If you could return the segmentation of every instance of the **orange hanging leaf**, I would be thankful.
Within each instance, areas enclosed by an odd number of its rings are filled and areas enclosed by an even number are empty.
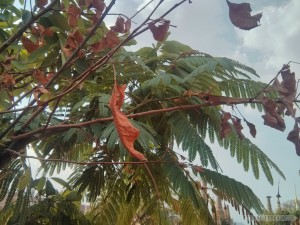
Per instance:
[[[228,121],[231,117],[231,114],[227,112],[225,113],[224,114],[221,121],[221,130],[220,134],[222,140],[223,139],[229,135],[231,131],[231,127],[228,122]]]
[[[109,105],[111,109],[114,120],[115,125],[121,141],[124,146],[130,154],[132,157],[136,158],[141,161],[145,161],[147,160],[145,156],[134,148],[134,141],[136,140],[140,133],[138,129],[133,126],[123,112],[120,111],[122,105],[124,101],[126,85],[122,85],[120,86],[115,83]]]
[[[67,9],[68,17],[68,23],[72,28],[73,26],[73,28],[77,26],[77,21],[79,18],[81,13],[81,9],[79,8],[75,5],[71,4]]]
[[[36,70],[33,72],[33,76],[36,80],[38,80],[36,81],[44,86],[47,84],[48,80],[47,78],[42,71],[38,70]]]

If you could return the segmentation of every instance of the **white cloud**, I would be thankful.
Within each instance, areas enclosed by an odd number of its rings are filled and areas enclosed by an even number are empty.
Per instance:
[[[240,32],[240,30],[235,30],[240,40],[240,46],[236,53],[238,55],[247,52],[251,52],[249,61],[255,63],[256,68],[260,69],[260,73],[264,75],[262,78],[266,81],[270,80],[281,68],[282,65],[290,61],[300,61],[300,46],[299,42],[300,32],[300,15],[298,11],[300,8],[300,0],[291,0],[286,2],[278,7],[270,5],[263,8],[263,16],[261,21],[262,25],[248,32]],[[292,65],[292,69],[300,74],[300,66]]]

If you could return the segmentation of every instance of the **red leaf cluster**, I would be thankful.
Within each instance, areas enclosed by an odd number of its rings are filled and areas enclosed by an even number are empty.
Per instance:
[[[293,101],[296,95],[296,84],[295,73],[292,73],[289,68],[289,65],[284,65],[281,71],[282,82],[279,82],[277,78],[274,80],[273,87],[279,91],[281,98],[281,104],[278,104],[278,113],[281,114],[285,112],[286,115],[294,117],[295,113],[295,109],[293,107]]]
[[[121,112],[121,107],[124,101],[126,85],[123,85],[119,86],[115,81],[114,87],[110,101],[109,105],[111,109],[114,120],[115,125],[121,141],[124,146],[130,154],[133,157],[141,161],[145,161],[147,160],[145,156],[134,148],[134,141],[136,140],[140,133],[138,129],[133,126],[123,112]]]
[[[244,135],[242,132],[243,127],[241,123],[241,119],[231,115],[230,113],[226,112],[225,112],[222,117],[221,124],[221,130],[220,135],[221,139],[223,139],[228,136],[231,132],[232,131],[232,127],[229,122],[230,118],[231,119],[233,127],[237,134],[240,139],[243,140],[245,136]],[[256,130],[255,125],[251,123],[244,119],[244,120],[249,128],[250,129],[250,133],[254,138],[256,135]]]
[[[120,40],[115,31],[110,30],[102,40],[91,45],[91,51],[97,53],[101,51],[106,48],[110,48],[110,49],[114,47],[120,43]]]
[[[261,116],[264,120],[264,124],[281,131],[284,131],[286,127],[285,124],[284,120],[277,110],[277,103],[271,100],[266,97],[263,97],[262,102],[265,111],[265,115]]]
[[[260,20],[262,16],[262,12],[255,15],[251,16],[251,11],[252,11],[249,3],[242,3],[238,4],[229,2],[231,1],[226,0],[229,7],[229,17],[232,23],[232,24],[241,29],[246,30],[250,30],[260,25]]]
[[[125,33],[129,31],[131,27],[131,20],[129,19],[128,18],[125,22],[125,19],[123,17],[119,16],[116,21],[116,22],[114,26],[111,26],[111,30],[112,30],[118,33]]]
[[[161,24],[157,26],[156,27],[156,22],[152,22],[148,24],[148,26],[153,35],[154,39],[157,41],[163,41],[165,38],[169,29],[170,22],[171,21],[162,19],[160,20]]]

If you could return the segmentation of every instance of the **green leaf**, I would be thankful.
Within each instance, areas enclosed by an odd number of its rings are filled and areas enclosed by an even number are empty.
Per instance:
[[[19,191],[23,190],[27,187],[31,180],[31,170],[29,166],[25,171],[23,175],[21,176],[19,181],[18,186]]]
[[[35,188],[37,191],[41,191],[44,187],[46,182],[46,177],[42,176],[44,177],[39,178],[37,184],[36,183]]]
[[[32,13],[31,12],[27,10],[23,10],[22,15],[22,21],[25,25],[27,23],[31,20],[32,16]]]
[[[81,201],[82,197],[82,194],[78,193],[78,191],[74,190],[70,192],[66,195],[66,200],[73,202],[77,201]]]

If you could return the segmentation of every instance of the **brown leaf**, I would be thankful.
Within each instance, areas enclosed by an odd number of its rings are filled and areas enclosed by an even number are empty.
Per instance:
[[[44,86],[47,84],[48,80],[47,78],[41,70],[34,70],[33,75],[33,76],[37,81],[39,83],[43,85]]]
[[[2,85],[7,88],[13,87],[15,84],[16,83],[15,80],[12,75],[11,75],[7,73],[4,73],[0,75],[0,77],[1,85]]]
[[[82,43],[84,39],[84,38],[80,31],[77,30],[75,31],[74,32],[69,34],[69,35],[77,44],[78,45]]]
[[[264,124],[272,127],[281,131],[284,131],[286,126],[284,120],[278,112],[278,104],[275,102],[263,96],[262,103],[265,110],[266,114],[265,116],[262,116],[264,120]]]
[[[111,109],[114,120],[115,125],[121,141],[124,146],[128,151],[132,157],[136,158],[141,161],[145,161],[147,160],[145,156],[134,148],[134,141],[136,140],[140,133],[138,129],[133,126],[123,112],[120,111],[122,105],[124,101],[126,85],[123,85],[119,86],[115,81],[114,87],[110,101],[109,105]]]
[[[244,120],[249,128],[250,129],[250,133],[254,139],[256,137],[256,133],[257,133],[255,125],[251,123],[244,119]]]
[[[221,122],[221,135],[220,133],[221,139],[223,139],[229,135],[231,131],[231,127],[229,123],[228,124],[228,120],[231,118],[231,114],[227,112],[225,114],[224,112]]]
[[[120,42],[120,41],[116,33],[117,32],[115,32],[111,30],[106,34],[105,40],[106,38],[107,47],[112,48],[119,44]]]
[[[73,26],[73,28],[77,26],[77,21],[79,18],[81,13],[81,9],[76,6],[77,5],[71,4],[70,4],[67,9],[68,17],[68,23],[72,28]]]
[[[157,26],[156,27],[155,22],[152,22],[148,24],[148,26],[153,35],[154,39],[157,41],[162,41],[164,40],[169,29],[170,21],[168,20],[161,20],[162,24],[161,24]]]
[[[295,125],[293,130],[288,134],[287,139],[288,140],[292,142],[293,143],[294,143],[296,150],[297,155],[300,156],[300,140],[299,136],[300,134],[300,130],[298,126],[297,122],[295,122]]]
[[[234,127],[241,141],[242,140],[244,139],[244,135],[242,134],[242,130],[243,128],[241,124],[241,120],[238,118],[232,118],[233,124]]]
[[[106,39],[101,40],[103,41],[97,42],[91,45],[91,51],[95,53],[97,53],[103,50],[107,46]]]
[[[116,21],[116,22],[114,26],[111,26],[111,30],[112,30],[119,33],[124,33],[125,29],[124,27],[125,21],[123,17],[119,16]]]
[[[31,53],[33,52],[39,48],[39,45],[31,41],[31,40],[24,36],[21,37],[21,41],[23,45],[23,47],[29,52],[27,53]]]
[[[229,17],[232,23],[232,24],[241,29],[246,30],[250,30],[260,25],[260,20],[262,16],[262,13],[259,13],[255,15],[251,16],[250,12],[252,11],[249,3],[240,3],[242,4],[231,3],[230,1],[226,0],[229,7]]]
[[[264,125],[267,125],[278,130],[283,131],[285,130],[285,124],[279,123],[277,119],[278,118],[276,118],[268,113],[267,113],[261,117],[264,119]]]

